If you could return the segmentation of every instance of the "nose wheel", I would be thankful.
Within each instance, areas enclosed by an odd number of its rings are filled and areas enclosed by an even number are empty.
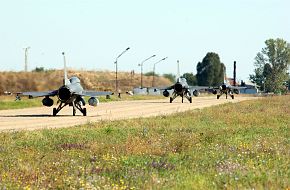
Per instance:
[[[83,116],[87,116],[87,112],[86,108],[81,109],[84,111],[82,111],[83,115]]]
[[[57,112],[57,109],[55,108],[53,108],[53,116],[56,116]]]
[[[73,107],[73,116],[77,115],[76,114],[76,110],[74,106]]]

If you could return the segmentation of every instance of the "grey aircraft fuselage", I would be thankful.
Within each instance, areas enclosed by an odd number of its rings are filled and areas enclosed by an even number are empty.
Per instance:
[[[201,93],[197,90],[208,88],[207,87],[189,86],[185,78],[179,77],[178,79],[177,77],[177,82],[171,86],[170,86],[166,88],[160,90],[164,90],[163,93],[163,94],[165,97],[169,97],[170,95],[171,94],[167,91],[173,89],[172,97],[170,97],[170,103],[172,103],[172,102],[176,97],[180,96],[182,99],[182,104],[183,102],[184,96],[191,104],[192,102],[192,96],[190,90],[193,90],[193,95],[197,97]]]
[[[98,101],[97,96],[102,96],[109,95],[113,94],[111,92],[101,91],[90,91],[84,90],[82,86],[81,85],[80,80],[79,78],[74,76],[70,78],[67,77],[67,73],[66,64],[64,53],[63,52],[64,62],[64,85],[59,88],[59,89],[51,91],[41,92],[27,92],[17,93],[19,94],[31,97],[45,97],[42,101],[43,105],[49,107],[50,107],[54,104],[53,99],[49,98],[52,96],[57,96],[58,98],[59,105],[57,108],[53,108],[53,116],[57,116],[55,115],[64,107],[68,105],[73,107],[73,114],[75,117],[76,111],[77,108],[85,117],[87,115],[86,108],[82,108],[82,106],[85,106],[85,101],[82,96],[89,96],[88,104],[92,106],[97,106],[99,103],[99,99]]]
[[[218,87],[214,88],[213,89],[212,93],[216,95],[217,95],[217,99],[219,99],[224,93],[226,96],[226,100],[229,94],[230,97],[231,96],[232,99],[234,99],[234,94],[239,94],[239,90],[241,89],[245,89],[247,87],[241,87],[231,86],[230,84],[224,83]]]

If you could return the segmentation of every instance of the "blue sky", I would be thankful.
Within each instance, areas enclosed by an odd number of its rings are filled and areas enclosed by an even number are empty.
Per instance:
[[[151,71],[155,62],[164,57],[168,56],[167,60],[159,63],[156,67],[156,73],[176,73],[177,68],[176,61],[180,60],[181,73],[188,72],[196,73],[196,64],[203,59],[207,52],[217,52],[227,68],[227,75],[232,77],[233,61],[237,61],[237,78],[246,80],[253,71],[254,56],[265,46],[264,41],[270,38],[282,38],[290,43],[290,33],[289,14],[290,0],[221,0],[217,1],[209,0],[118,0],[0,0],[0,21],[1,25],[0,34],[0,71],[19,71],[24,69],[24,47],[30,46],[28,61],[30,70],[36,67],[54,68],[59,69],[63,66],[61,52],[66,52],[68,66],[75,69],[98,70],[115,70],[114,60],[125,48],[130,47],[129,51],[119,58],[118,63],[119,70],[124,71],[134,70],[140,72],[138,64],[155,53],[156,57],[144,62],[143,72]]]

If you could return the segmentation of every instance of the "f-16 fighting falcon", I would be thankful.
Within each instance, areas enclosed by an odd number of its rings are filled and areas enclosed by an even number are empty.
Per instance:
[[[191,86],[188,85],[186,79],[181,77],[179,77],[178,79],[177,77],[177,82],[171,86],[167,87],[168,88],[161,89],[159,90],[164,90],[163,93],[163,94],[165,97],[169,97],[170,95],[171,94],[167,91],[173,89],[172,97],[170,97],[170,103],[172,103],[175,98],[179,96],[181,96],[182,100],[182,104],[183,102],[184,96],[191,104],[192,102],[192,96],[190,91],[192,90],[193,91],[193,95],[197,97],[197,96],[201,95],[200,94],[199,90],[204,89],[208,88],[207,87]]]
[[[193,91],[193,95],[197,97],[197,96],[201,95],[200,94],[199,90],[203,89],[207,89],[209,87],[193,86],[189,86],[185,78],[181,77],[180,78],[179,65],[179,61],[177,61],[178,67],[177,82],[171,86],[163,88],[160,88],[160,90],[164,90],[163,93],[163,94],[165,97],[169,97],[170,95],[171,94],[167,91],[173,89],[172,97],[170,97],[170,103],[172,103],[175,98],[179,96],[181,96],[182,100],[182,104],[183,102],[184,96],[191,104],[192,102],[192,96],[190,91]]]
[[[233,86],[226,82],[223,83],[223,84],[218,87],[216,87],[212,88],[212,93],[216,95],[217,95],[217,99],[219,99],[221,95],[225,94],[226,96],[226,100],[229,94],[233,100],[234,98],[234,94],[239,94],[239,90],[241,89],[245,89],[247,87],[239,87]]]
[[[59,88],[60,89],[50,91],[42,92],[26,92],[18,93],[17,96],[19,94],[31,97],[43,97],[45,98],[41,101],[44,106],[51,107],[54,103],[53,99],[49,98],[52,96],[57,96],[58,98],[58,102],[59,104],[57,108],[53,108],[53,116],[56,116],[59,111],[64,107],[68,105],[73,107],[73,115],[74,117],[76,113],[76,109],[77,109],[85,116],[87,115],[87,111],[86,108],[82,108],[85,104],[85,99],[84,101],[83,96],[89,96],[88,104],[92,106],[96,106],[100,103],[96,96],[102,96],[109,95],[113,94],[111,92],[99,91],[90,91],[84,90],[80,83],[80,79],[79,78],[74,76],[75,77],[68,78],[67,74],[66,61],[65,56],[63,51],[62,56],[63,54],[64,64],[64,85]]]

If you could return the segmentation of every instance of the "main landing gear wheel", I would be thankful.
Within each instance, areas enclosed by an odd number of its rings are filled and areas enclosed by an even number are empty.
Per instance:
[[[221,98],[220,97],[220,95],[217,95],[217,99]]]
[[[234,95],[231,95],[232,99],[234,99]]]
[[[73,116],[77,115],[76,114],[76,109],[73,108]]]
[[[183,97],[182,99],[182,104],[183,102]]]
[[[172,103],[173,99],[174,98],[170,97],[170,103]]]
[[[53,116],[56,116],[57,112],[57,109],[55,108],[53,108]]]
[[[86,116],[87,115],[87,111],[86,108],[83,108],[83,116]]]
[[[189,100],[190,103],[192,103],[192,97],[190,97]]]

